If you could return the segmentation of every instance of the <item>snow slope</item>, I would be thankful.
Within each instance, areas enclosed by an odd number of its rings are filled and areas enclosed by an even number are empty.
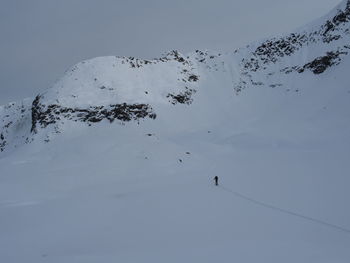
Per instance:
[[[0,262],[248,262],[350,262],[350,212],[347,205],[349,199],[350,109],[350,88],[348,84],[350,1],[344,1],[325,16],[291,34],[261,41],[227,54],[205,51],[196,51],[185,56],[173,50],[161,58],[152,60],[118,57],[102,57],[82,62],[73,67],[47,91],[34,98],[0,107]],[[220,187],[213,186],[212,178],[216,174],[220,179]]]

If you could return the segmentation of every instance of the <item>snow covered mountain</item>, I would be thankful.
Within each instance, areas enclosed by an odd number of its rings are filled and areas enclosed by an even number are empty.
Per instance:
[[[102,57],[81,62],[73,67],[47,91],[33,99],[29,99],[2,107],[0,112],[1,126],[1,134],[0,145],[1,151],[28,143],[35,139],[38,129],[45,128],[46,142],[55,133],[62,131],[61,127],[67,120],[83,122],[90,124],[104,120],[125,122],[147,118],[156,119],[157,112],[172,111],[172,104],[191,104],[194,100],[201,104],[197,91],[206,95],[205,86],[208,86],[208,77],[215,83],[211,89],[223,88],[232,89],[238,94],[247,87],[264,87],[277,88],[287,91],[299,91],[302,87],[296,89],[293,85],[296,79],[308,78],[310,73],[318,75],[332,70],[346,58],[350,50],[349,37],[350,2],[344,1],[326,16],[290,34],[255,43],[232,53],[225,54],[197,51],[186,56],[180,54],[176,51],[170,52],[160,59],[148,60],[120,57]],[[219,110],[215,115],[221,115]]]
[[[47,142],[52,132],[59,133],[61,127],[67,120],[83,122],[90,124],[104,120],[125,122],[147,118],[156,119],[158,112],[169,111],[162,108],[166,105],[170,108],[176,104],[191,104],[197,91],[204,94],[206,92],[204,86],[208,86],[208,76],[213,79],[216,86],[234,89],[237,95],[246,87],[266,87],[283,89],[287,91],[294,90],[292,86],[296,79],[304,79],[311,72],[316,75],[326,72],[338,65],[346,58],[350,50],[349,37],[350,2],[345,1],[328,15],[293,33],[253,44],[229,54],[221,54],[197,51],[187,56],[182,55],[175,51],[170,52],[160,59],[148,60],[120,57],[102,57],[81,62],[73,67],[47,91],[34,99],[10,104],[1,108],[1,151],[33,141],[38,129],[49,128],[50,131],[44,131]],[[216,114],[221,115],[219,110]],[[298,87],[294,91],[299,91]]]
[[[81,62],[71,68],[50,89],[34,97],[0,107],[0,261],[7,262],[222,262],[350,262],[350,211],[346,209],[349,198],[350,114],[350,92],[348,72],[350,65],[350,1],[344,1],[327,15],[289,34],[257,42],[230,53],[198,51],[185,55],[173,50],[158,59],[144,60],[128,57],[101,57]],[[217,174],[224,187],[213,188],[211,178]]]

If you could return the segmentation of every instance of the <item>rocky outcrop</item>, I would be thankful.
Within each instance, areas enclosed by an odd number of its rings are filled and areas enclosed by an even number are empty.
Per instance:
[[[320,74],[333,65],[338,65],[341,61],[340,55],[346,55],[349,53],[347,52],[335,51],[337,52],[327,52],[325,56],[319,57],[315,59],[309,63],[306,64],[297,72],[302,73],[305,69],[309,69],[315,74]]]
[[[136,121],[147,117],[152,119],[156,119],[156,115],[153,111],[150,105],[144,104],[117,104],[106,106],[92,106],[85,109],[79,108],[69,108],[54,104],[46,106],[40,103],[40,95],[38,95],[33,102],[32,107],[32,122],[31,133],[37,133],[37,127],[46,128],[49,124],[54,124],[60,120],[65,119],[90,123],[94,123],[99,122],[105,119],[111,122],[115,120],[119,120],[123,122]]]
[[[350,21],[350,1],[347,1],[347,2],[346,6],[344,10],[339,10],[335,16],[331,19],[326,21],[326,22],[322,27],[322,31],[320,32],[323,37],[323,41],[327,43],[328,43],[332,41],[340,39],[342,37],[341,34],[334,34],[338,29],[341,24],[345,23]],[[347,34],[350,31],[346,31]]]
[[[190,105],[193,101],[192,96],[196,91],[194,89],[190,89],[186,87],[186,89],[185,91],[175,95],[173,94],[169,94],[168,93],[167,98],[170,98],[169,103],[170,101],[173,105],[177,104],[177,103]]]
[[[5,147],[7,143],[3,134],[2,132],[0,135],[0,152],[4,151]]]
[[[249,60],[245,59],[243,67],[248,70],[255,71],[262,69],[264,64],[274,63],[284,56],[290,56],[304,46],[320,41],[324,43],[329,43],[332,41],[342,38],[342,33],[348,34],[350,33],[348,29],[339,28],[342,25],[350,21],[350,0],[349,0],[344,10],[339,10],[333,18],[327,21],[317,30],[309,32],[292,33],[284,37],[278,38],[273,38],[264,42],[256,48]]]
[[[282,37],[271,38],[257,45],[248,46],[244,49],[237,50],[235,53],[239,53],[240,65],[239,63],[240,72],[239,81],[235,84],[234,88],[237,94],[249,86],[262,86],[277,87],[280,83],[275,71],[271,70],[275,65],[282,66],[279,70],[280,73],[288,74],[293,73],[302,73],[309,69],[315,74],[321,74],[331,67],[339,64],[348,53],[347,43],[350,36],[350,0],[340,4],[336,10],[331,13],[328,17],[319,23],[313,23],[301,30]],[[294,63],[299,60],[301,62],[310,55],[308,63],[290,65],[291,62]],[[247,57],[247,50],[250,50]]]

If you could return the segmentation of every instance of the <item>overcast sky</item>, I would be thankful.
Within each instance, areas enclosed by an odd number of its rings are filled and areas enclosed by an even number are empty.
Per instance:
[[[80,61],[89,58],[108,55],[131,56],[150,59],[159,56],[166,51],[176,49],[184,53],[199,49],[209,49],[221,51],[229,51],[258,39],[292,30],[325,14],[342,0],[173,0],[0,0],[0,104],[33,96],[47,88],[71,66]]]

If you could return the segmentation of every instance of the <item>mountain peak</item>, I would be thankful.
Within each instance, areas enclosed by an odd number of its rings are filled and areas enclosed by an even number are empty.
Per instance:
[[[157,121],[157,118],[168,119],[163,115],[198,107],[207,114],[217,116],[221,113],[209,110],[213,104],[230,105],[229,101],[222,103],[218,94],[226,96],[231,93],[237,95],[247,88],[263,87],[288,91],[294,89],[292,83],[297,79],[302,79],[312,74],[317,75],[324,74],[341,63],[347,57],[350,50],[350,26],[350,1],[344,1],[327,15],[292,33],[253,43],[232,53],[221,54],[214,52],[196,50],[188,55],[184,55],[175,50],[168,52],[159,58],[150,60],[139,59],[132,57],[98,57],[78,63],[67,71],[51,88],[35,97],[30,104],[26,101],[9,105],[0,109],[0,118],[2,122],[0,129],[0,147],[2,152],[11,145],[15,147],[32,142],[39,131],[46,138],[61,132],[66,122],[93,124],[103,121],[124,123],[144,120]],[[214,87],[219,85],[220,89],[215,91]],[[198,114],[194,114],[195,118],[199,120]],[[213,85],[210,90],[209,85]]]

